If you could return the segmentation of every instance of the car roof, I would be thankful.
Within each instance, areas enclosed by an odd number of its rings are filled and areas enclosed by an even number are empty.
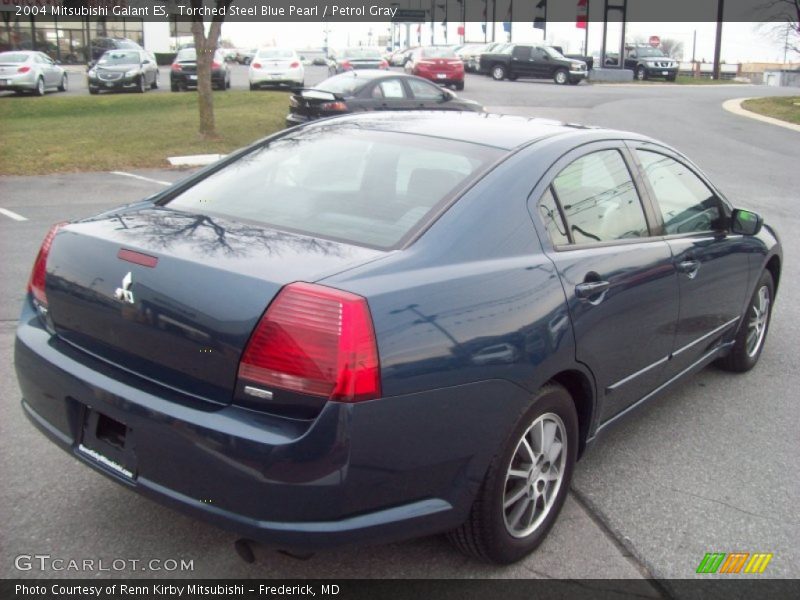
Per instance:
[[[361,129],[385,131],[441,138],[489,146],[504,150],[512,150],[532,142],[559,135],[583,133],[585,138],[602,139],[634,139],[646,141],[650,139],[637,134],[562,122],[547,119],[485,113],[453,111],[406,111],[400,112],[378,112],[360,113],[312,122],[305,127],[323,126],[327,128],[339,126],[345,127],[355,125]]]

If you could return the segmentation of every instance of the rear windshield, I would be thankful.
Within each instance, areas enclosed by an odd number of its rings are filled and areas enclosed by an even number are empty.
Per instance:
[[[196,61],[196,51],[193,47],[189,49],[184,49],[178,52],[176,59],[178,61]]]
[[[369,78],[361,76],[354,76],[351,71],[343,74],[332,77],[325,80],[313,88],[313,89],[346,95],[353,95],[369,81]]]
[[[100,59],[98,64],[131,64],[139,62],[140,56],[138,52],[134,51],[125,51],[116,50],[112,51],[107,51]]]
[[[285,58],[289,59],[294,57],[294,51],[289,49],[265,49],[258,52],[258,57],[263,59],[268,58],[270,59],[275,58]]]
[[[368,48],[348,48],[341,53],[343,57],[355,59],[380,59],[381,55],[377,50]]]
[[[472,144],[413,135],[359,129],[355,125],[332,128],[320,127],[305,130],[277,140],[244,156],[173,198],[167,205],[173,209],[212,214],[258,222],[278,229],[382,249],[395,247],[432,218],[438,208],[501,154],[500,150]]]
[[[424,57],[453,58],[456,58],[456,55],[454,51],[451,47],[446,47],[440,48],[432,47],[430,48],[425,48],[421,50],[421,55]]]
[[[11,63],[15,64],[27,62],[29,55],[22,53],[0,53],[0,63]]]

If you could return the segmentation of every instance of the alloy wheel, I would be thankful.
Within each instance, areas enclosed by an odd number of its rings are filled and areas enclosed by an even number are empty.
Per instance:
[[[769,288],[765,285],[760,287],[752,304],[749,311],[749,319],[747,325],[747,335],[746,340],[748,356],[753,357],[759,350],[763,342],[767,328],[769,316],[770,304],[770,295]]]
[[[554,504],[563,480],[567,456],[567,436],[564,424],[560,417],[553,413],[546,413],[537,418],[520,438],[507,469],[503,499],[503,513],[506,530],[513,538],[526,538],[538,528],[550,512]]]

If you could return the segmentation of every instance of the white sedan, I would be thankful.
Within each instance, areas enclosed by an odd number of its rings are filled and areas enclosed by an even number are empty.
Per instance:
[[[250,89],[254,90],[261,87],[285,85],[304,87],[304,68],[300,58],[293,49],[276,48],[272,47],[258,50],[250,64],[248,74]]]
[[[60,91],[67,91],[68,77],[66,72],[63,68],[44,53],[35,51],[9,51],[0,53],[0,91],[10,90],[18,93],[31,92],[38,96],[42,96],[47,89],[56,89]]]

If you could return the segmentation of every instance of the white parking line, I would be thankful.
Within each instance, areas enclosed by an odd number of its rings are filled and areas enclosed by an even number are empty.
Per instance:
[[[172,185],[172,182],[158,180],[130,173],[118,171],[113,171],[110,173],[121,176],[125,176],[162,185],[167,186]]]
[[[25,221],[29,219],[20,215],[12,211],[0,207],[0,213],[14,220],[19,221]]]

